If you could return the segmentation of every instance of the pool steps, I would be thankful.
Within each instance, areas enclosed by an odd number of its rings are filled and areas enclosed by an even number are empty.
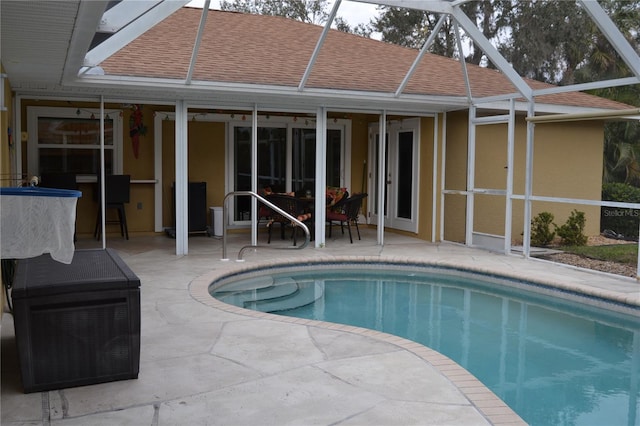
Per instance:
[[[217,291],[213,293],[215,297],[226,303],[262,312],[273,312],[293,309],[311,304],[323,296],[324,290],[323,286],[312,280],[297,281],[290,277],[284,277],[276,279],[269,278],[250,280],[234,287],[224,286],[225,291]]]

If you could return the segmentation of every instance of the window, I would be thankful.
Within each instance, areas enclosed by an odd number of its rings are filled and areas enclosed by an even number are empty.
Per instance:
[[[316,130],[313,123],[304,125],[271,122],[268,127],[260,123],[258,129],[258,190],[268,186],[275,192],[315,190],[316,160]],[[230,164],[229,182],[234,186],[228,189],[234,191],[251,190],[251,127],[243,123],[231,123],[230,128],[232,157]],[[327,186],[345,186],[345,137],[347,125],[336,119],[327,130]],[[234,222],[251,220],[251,197],[236,197],[234,208]]]
[[[259,127],[258,132],[258,187],[261,188],[269,186],[276,191],[284,191],[286,183],[286,171],[285,167],[286,157],[286,128],[270,127]],[[251,127],[234,127],[234,166],[235,170],[234,177],[234,191],[251,191]],[[235,211],[237,220],[250,220],[251,201],[249,196],[240,196],[235,198]]]
[[[98,110],[66,108],[28,107],[28,161],[29,173],[73,173],[80,176],[80,180],[92,180],[98,175],[100,168],[100,122]],[[121,111],[105,111],[104,130],[105,168],[105,174],[114,174],[122,172],[122,158],[121,154],[122,138],[122,126]]]

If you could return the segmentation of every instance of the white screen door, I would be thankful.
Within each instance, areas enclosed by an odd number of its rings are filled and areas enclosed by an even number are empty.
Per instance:
[[[419,119],[414,119],[399,121],[392,121],[387,127],[386,168],[383,172],[385,176],[386,190],[384,206],[385,222],[386,227],[413,232],[417,232],[418,221],[417,217],[418,207]],[[370,223],[378,223],[378,204],[377,181],[379,174],[378,166],[379,126],[375,123],[370,126],[369,193],[371,194],[370,211]]]

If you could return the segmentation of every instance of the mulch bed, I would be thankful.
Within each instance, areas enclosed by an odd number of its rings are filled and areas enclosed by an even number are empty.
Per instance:
[[[573,254],[565,253],[556,253],[537,256],[539,258],[569,265],[629,277],[636,277],[637,271],[636,265],[632,265],[608,261],[604,261]],[[611,239],[601,236],[589,237],[588,245],[597,245],[624,244],[629,242],[619,240]]]

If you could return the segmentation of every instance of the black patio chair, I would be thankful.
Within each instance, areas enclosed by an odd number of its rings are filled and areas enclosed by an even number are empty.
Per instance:
[[[311,233],[313,229],[312,222],[313,215],[306,209],[307,203],[302,199],[287,195],[279,194],[271,194],[265,197],[269,201],[290,215],[296,218],[308,226]],[[268,242],[270,244],[272,230],[275,223],[279,223],[281,230],[281,238],[284,239],[285,229],[288,225],[292,227],[293,246],[297,244],[296,237],[298,226],[288,218],[281,214],[277,211],[273,211],[271,217],[269,225]]]
[[[331,237],[332,231],[332,226],[333,222],[339,222],[341,226],[342,232],[344,235],[344,225],[346,222],[351,243],[353,243],[351,228],[352,223],[356,226],[359,241],[361,239],[358,224],[358,218],[363,200],[369,195],[365,193],[361,193],[359,194],[354,194],[332,209],[328,209],[326,215],[326,220],[329,224],[329,237]]]
[[[105,215],[109,209],[116,209],[118,216],[118,221],[106,221],[106,224],[116,223],[120,226],[121,235],[127,240],[129,239],[125,208],[125,204],[129,203],[130,197],[130,175],[107,175],[105,182]],[[94,234],[95,238],[99,240],[102,229],[102,222],[101,218],[102,210],[100,207],[100,182],[98,182],[98,189],[96,192],[98,195],[98,209],[95,229]]]

